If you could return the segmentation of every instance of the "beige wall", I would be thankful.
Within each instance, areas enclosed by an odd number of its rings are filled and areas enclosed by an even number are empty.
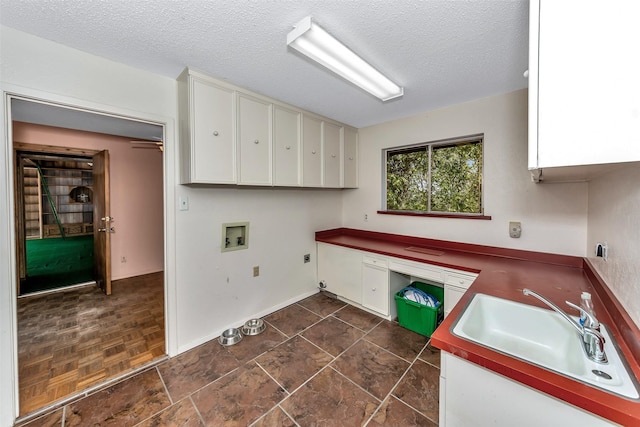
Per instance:
[[[589,184],[588,223],[588,256],[594,264],[597,270],[630,315],[636,324],[640,326],[640,182],[640,164],[634,163],[592,180]],[[608,242],[608,260],[594,257],[596,242]]]
[[[345,191],[343,202],[343,225],[348,227],[470,243],[562,254],[585,256],[586,243],[587,183],[559,184],[536,184],[532,182],[527,167],[527,90],[522,90],[506,94],[477,100],[361,129],[359,133],[360,151],[359,190]],[[478,220],[414,217],[375,214],[382,206],[382,149],[392,147],[464,136],[484,133],[484,198],[485,214],[492,217],[491,221]],[[509,238],[508,221],[520,221],[522,225],[522,237],[518,239]],[[368,214],[368,221],[364,221],[364,214]]]
[[[111,238],[112,278],[114,280],[163,270],[163,173],[162,154],[159,150],[139,149],[132,148],[129,139],[109,135],[15,122],[13,126],[14,141],[33,144],[101,150],[108,150],[110,154],[110,175],[111,213],[115,220],[113,224],[115,231]],[[122,262],[122,257],[126,257],[126,262]]]

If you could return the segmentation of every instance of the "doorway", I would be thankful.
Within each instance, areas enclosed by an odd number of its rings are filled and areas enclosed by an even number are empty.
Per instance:
[[[94,186],[93,159],[88,151],[73,155],[70,148],[61,149],[15,144],[16,222],[18,258],[18,271],[20,275],[18,295],[22,296],[95,281],[94,272]]]
[[[65,139],[59,145],[66,143],[74,149],[83,150],[88,154],[108,148],[103,144],[109,143],[119,180],[114,183],[118,191],[115,204],[119,206],[118,222],[99,226],[113,233],[117,247],[108,251],[118,261],[108,271],[114,273],[114,283],[117,294],[109,298],[94,285],[19,299],[17,312],[18,338],[18,371],[20,415],[37,414],[40,409],[53,405],[57,401],[96,387],[166,356],[164,317],[164,280],[163,169],[163,154],[158,148],[158,141],[153,137],[153,144],[143,145],[145,151],[139,150],[141,135],[127,136],[74,128],[50,123],[43,124],[33,121],[18,121],[13,114],[12,131],[14,142],[33,143],[34,134],[49,149],[53,137]],[[78,320],[83,316],[102,310],[119,318],[134,311],[127,302],[136,301],[136,313],[148,309],[155,324],[140,326],[142,320],[129,321],[127,331],[98,312],[97,321]],[[87,341],[74,343],[56,352],[66,360],[56,361],[57,354],[30,346],[28,336],[37,338],[32,342],[42,342],[43,338],[58,337],[57,342],[64,342],[63,336],[79,337]],[[65,311],[64,318],[77,320],[40,323],[38,327],[30,330],[24,320],[37,312],[48,313],[51,320],[61,312],[55,304],[66,309],[78,307],[78,311]],[[79,197],[83,204],[91,195],[84,189],[75,187],[86,187],[95,191],[95,181],[91,185],[73,185],[65,196],[69,198]],[[135,173],[143,173],[154,161],[159,167],[159,174],[135,178]],[[51,373],[51,377],[28,377],[31,370],[41,370]],[[94,122],[99,113],[83,111],[85,115],[93,116],[91,121],[82,120],[83,123]],[[60,327],[74,325],[75,330],[68,336]],[[34,368],[34,353],[44,364]],[[60,380],[74,377],[78,379],[60,386]],[[153,292],[154,298],[141,297],[139,292]],[[149,202],[142,209],[135,203],[140,200]],[[150,239],[149,250],[145,250],[141,244]],[[73,224],[89,224],[84,217]],[[153,125],[160,133],[164,133],[162,125]],[[98,349],[94,353],[82,360],[89,350]],[[89,299],[95,303],[88,305],[79,304]],[[112,214],[108,213],[97,218],[109,217],[113,221]],[[144,264],[145,268],[136,270],[135,266]],[[143,334],[136,333],[137,329],[145,329]],[[124,353],[138,356],[125,358]],[[50,105],[58,110],[66,107]],[[125,118],[116,118],[121,121],[133,121]],[[149,259],[156,257],[156,262],[149,263]],[[64,234],[68,232],[61,220]],[[37,305],[37,310],[25,309]],[[149,251],[155,252],[150,256],[144,256]],[[71,156],[84,160],[75,153]],[[82,138],[88,145],[77,140]],[[135,185],[136,181],[145,185]],[[151,193],[153,201],[148,201]],[[58,224],[48,224],[56,228]]]

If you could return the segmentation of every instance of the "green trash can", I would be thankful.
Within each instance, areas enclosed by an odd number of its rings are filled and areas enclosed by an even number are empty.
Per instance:
[[[444,288],[440,285],[416,281],[411,283],[411,286],[432,295],[440,301],[440,305],[436,307],[430,307],[407,299],[399,292],[395,294],[399,324],[408,329],[425,336],[430,337],[444,317]]]

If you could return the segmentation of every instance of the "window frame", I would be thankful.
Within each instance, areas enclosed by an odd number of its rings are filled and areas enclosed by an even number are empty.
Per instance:
[[[465,136],[418,143],[400,146],[390,147],[382,149],[382,188],[381,201],[382,209],[377,212],[380,214],[436,217],[453,218],[482,219],[492,219],[484,214],[485,210],[484,159],[485,150],[484,143],[485,141],[484,134],[474,134]],[[411,210],[396,210],[387,208],[387,160],[389,153],[395,153],[417,151],[421,149],[428,151],[427,165],[428,181],[429,189],[427,197],[427,205],[430,210],[431,206],[431,157],[433,147],[455,145],[463,143],[473,143],[478,142],[482,143],[481,166],[480,211],[472,213],[460,212],[423,211]]]

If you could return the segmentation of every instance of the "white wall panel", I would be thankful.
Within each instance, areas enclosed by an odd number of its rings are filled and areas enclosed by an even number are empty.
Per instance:
[[[589,182],[588,225],[588,234],[587,255],[593,263],[596,269],[632,318],[636,325],[640,325],[640,229],[639,225],[640,209],[640,165],[636,163],[617,171],[599,177]],[[599,242],[608,244],[608,255],[607,260],[595,257],[595,245]]]

